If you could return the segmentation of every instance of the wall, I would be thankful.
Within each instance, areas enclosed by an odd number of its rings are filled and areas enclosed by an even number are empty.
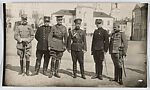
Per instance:
[[[76,18],[81,18],[82,19],[82,23],[81,28],[84,30],[86,30],[86,33],[92,33],[93,32],[93,28],[94,24],[93,26],[94,21],[93,16],[93,10],[94,12],[93,8],[87,7],[77,7],[76,10]]]

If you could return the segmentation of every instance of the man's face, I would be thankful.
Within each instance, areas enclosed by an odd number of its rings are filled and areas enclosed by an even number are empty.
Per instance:
[[[23,25],[24,24],[28,23],[27,22],[27,18],[22,18]]]
[[[115,31],[120,30],[120,26],[115,26],[114,32]]]
[[[98,23],[96,24],[97,28],[101,28],[102,27],[102,23]]]
[[[44,24],[45,26],[49,26],[49,24],[50,22],[45,21]]]
[[[76,29],[80,29],[81,23],[75,23],[75,25]]]
[[[57,24],[62,25],[62,19],[57,19]]]

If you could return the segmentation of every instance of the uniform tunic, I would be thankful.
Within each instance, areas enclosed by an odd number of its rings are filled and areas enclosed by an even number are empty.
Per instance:
[[[48,38],[48,46],[51,47],[52,50],[61,51],[65,51],[65,50],[67,43],[67,31],[66,27],[62,25],[56,25],[58,24],[54,25],[51,29],[51,31]]]
[[[119,47],[124,47],[123,53],[124,52],[126,55],[128,44],[128,43],[124,32],[117,31],[114,33],[112,33],[110,41],[109,49],[109,53],[111,54],[112,61],[113,59],[114,66],[118,68],[118,67],[121,68],[122,68],[122,51],[121,53],[119,49],[121,48]]]
[[[25,56],[28,56],[28,58],[31,54],[31,49],[32,47],[31,42],[34,38],[34,32],[31,26],[29,25],[19,25],[18,27],[17,25],[15,32],[14,37],[17,42],[17,47],[16,45],[17,49],[17,53],[22,59],[23,55],[23,52],[24,48],[22,43],[21,41],[20,43],[21,39],[26,39],[28,43],[26,46],[26,51]]]
[[[80,29],[79,30],[73,29],[75,30],[71,30],[73,31],[69,33],[68,42],[68,49],[71,50],[76,51],[80,51],[84,50],[87,51],[86,39],[86,35],[84,31]],[[72,40],[72,44],[71,42]]]
[[[94,31],[93,38],[91,51],[99,50],[107,52],[109,44],[109,40],[107,31],[102,28],[98,28],[100,29],[97,29]]]
[[[124,32],[116,31],[118,32],[112,33],[110,41],[109,50],[110,55],[112,53],[119,53],[119,47],[124,47],[124,52],[126,53],[127,52],[128,44],[126,37]]]
[[[37,46],[37,50],[48,50],[48,36],[51,30],[51,26],[46,26],[44,25],[40,27],[37,29],[37,31],[35,35],[35,39],[38,41]]]

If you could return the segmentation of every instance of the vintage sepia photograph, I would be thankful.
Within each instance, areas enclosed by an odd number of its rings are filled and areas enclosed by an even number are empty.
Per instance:
[[[37,3],[35,2],[25,3],[3,3],[4,19],[4,35],[5,45],[3,69],[3,86],[20,87],[97,87],[101,88],[103,87],[128,88],[132,87],[139,88],[137,87],[147,88],[147,31],[148,7],[148,3],[117,3],[119,2],[105,3],[100,2],[84,3],[75,2],[67,3]]]

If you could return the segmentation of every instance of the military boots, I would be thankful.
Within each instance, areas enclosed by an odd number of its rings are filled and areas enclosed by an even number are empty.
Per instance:
[[[40,64],[39,60],[38,62],[37,60],[35,67],[35,71],[32,75],[32,76],[37,75],[39,74]]]
[[[26,75],[29,76],[30,76],[29,72],[30,62],[31,61],[26,61]]]
[[[122,76],[122,68],[120,68],[119,71],[119,79],[118,83],[121,85],[123,85]]]
[[[60,78],[60,75],[58,74],[59,66],[59,60],[56,60],[55,67],[55,72],[54,76],[58,78]]]
[[[52,78],[52,77],[54,74],[55,66],[55,62],[53,61],[51,61],[51,69],[50,73],[48,77],[51,78]]]
[[[81,78],[86,79],[84,72],[84,68],[83,64],[80,64],[81,77]]]
[[[94,76],[91,77],[91,79],[95,79],[98,78],[98,66],[95,62],[95,72],[96,72]]]
[[[23,64],[23,60],[20,60],[20,65],[21,69],[18,75],[22,75],[24,72]]]

